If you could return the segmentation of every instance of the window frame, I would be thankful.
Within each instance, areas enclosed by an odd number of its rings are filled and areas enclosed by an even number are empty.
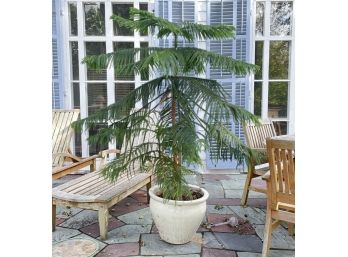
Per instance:
[[[255,41],[263,41],[262,79],[255,79],[253,74],[251,77],[250,90],[250,95],[251,99],[250,104],[250,108],[251,112],[254,112],[254,82],[262,82],[261,120],[270,120],[274,122],[283,121],[287,122],[287,134],[295,134],[295,110],[294,106],[295,96],[295,76],[294,72],[295,58],[294,52],[295,46],[295,30],[294,7],[294,0],[253,0],[251,14],[252,12],[252,25],[250,30],[251,40],[251,52],[252,62],[255,63]],[[269,69],[270,47],[270,41],[289,41],[289,60],[288,79],[269,79]],[[291,34],[286,36],[280,36],[270,35],[270,26],[271,4],[275,2],[290,2],[292,3]],[[268,118],[268,103],[269,83],[271,82],[288,82],[288,91],[287,114],[287,118]],[[255,30],[256,26],[256,2],[265,2],[264,19],[264,27],[262,36],[256,34]]]

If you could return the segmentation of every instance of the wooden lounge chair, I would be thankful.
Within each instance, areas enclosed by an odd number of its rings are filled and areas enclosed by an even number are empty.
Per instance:
[[[266,184],[263,180],[258,180],[259,183],[253,183],[253,179],[261,176],[265,174],[269,170],[269,166],[267,162],[266,153],[266,138],[277,136],[272,122],[270,121],[262,121],[261,125],[257,125],[249,123],[244,126],[244,132],[248,146],[254,150],[258,151],[264,154],[265,158],[263,163],[257,165],[252,159],[248,167],[248,171],[246,180],[241,201],[241,205],[245,206],[247,202],[249,191],[250,190],[262,193],[266,193]]]
[[[80,111],[78,109],[66,110],[61,110],[55,109],[52,113],[52,127],[53,131],[52,138],[52,178],[57,179],[61,177],[79,170],[87,166],[90,166],[90,170],[94,172],[95,168],[97,155],[91,156],[92,157],[83,158],[73,155],[69,149],[69,147],[73,133],[73,131],[70,125],[78,119]]]
[[[262,257],[267,257],[269,254],[269,249],[271,244],[272,232],[280,223],[282,221],[288,222],[290,236],[294,234],[295,212],[295,144],[294,140],[274,138],[272,139],[267,139],[267,150],[270,168],[270,173],[265,174],[263,177],[267,182],[267,208],[263,244]]]
[[[134,192],[145,186],[149,190],[154,179],[151,171],[143,172],[139,169],[139,166],[133,165],[127,169],[129,170],[119,176],[115,182],[111,182],[100,174],[100,171],[96,171],[65,183],[57,187],[53,188],[52,207],[52,229],[55,230],[56,209],[56,205],[63,205],[71,207],[75,207],[85,209],[97,210],[101,239],[103,240],[107,239],[108,217],[108,209],[115,204]],[[99,154],[102,158],[101,165],[104,165],[106,159],[110,152],[118,152],[118,150],[104,150]],[[155,140],[155,138],[145,138],[145,140],[139,136],[134,140],[142,141]],[[125,143],[122,144],[121,152],[125,151]]]

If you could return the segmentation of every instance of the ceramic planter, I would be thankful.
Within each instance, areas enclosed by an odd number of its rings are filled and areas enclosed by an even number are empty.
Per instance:
[[[206,201],[209,195],[207,191],[204,189],[194,185],[188,185],[194,190],[199,191],[204,195],[201,198],[190,201],[176,201],[172,200],[166,201],[162,198],[158,197],[156,194],[159,190],[158,186],[151,187],[149,191],[150,199],[150,210],[153,218],[162,240],[172,244],[183,244],[188,242],[192,239],[200,225],[206,213]]]

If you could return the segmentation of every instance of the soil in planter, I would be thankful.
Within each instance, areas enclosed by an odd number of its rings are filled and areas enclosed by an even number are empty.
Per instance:
[[[183,196],[181,197],[182,201],[189,201],[198,199],[204,196],[203,195],[202,193],[197,191],[191,190],[192,197],[191,195],[191,197],[187,196]],[[162,192],[157,192],[156,194],[158,197],[163,198],[163,196]],[[173,199],[168,199],[171,200],[175,200]]]

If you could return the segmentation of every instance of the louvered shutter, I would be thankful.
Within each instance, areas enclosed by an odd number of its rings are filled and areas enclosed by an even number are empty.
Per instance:
[[[249,23],[248,12],[249,4],[247,0],[229,0],[217,1],[211,0],[210,5],[210,25],[227,24],[234,25],[236,29],[236,35],[234,40],[214,41],[209,41],[210,51],[214,52],[240,60],[248,61],[248,52],[250,43],[248,40],[247,34]],[[223,70],[210,68],[209,73],[210,78],[215,79],[222,84],[224,88],[230,95],[230,99],[231,103],[244,107],[248,106],[247,102],[249,93],[247,90],[248,86],[248,79],[244,76],[235,76]],[[216,150],[214,142],[211,142],[211,149],[209,153],[207,153],[207,168],[212,169],[244,169],[243,165],[238,167],[237,166],[237,161],[227,162],[219,161],[216,163],[211,160],[211,157],[215,155],[217,150]],[[242,126],[231,121],[227,126],[233,132],[243,141],[245,141]]]
[[[63,98],[60,80],[59,57],[59,44],[58,46],[59,31],[57,19],[59,18],[57,10],[59,10],[58,8],[59,4],[59,0],[52,0],[52,108],[54,109],[58,109],[62,108],[62,102]]]

